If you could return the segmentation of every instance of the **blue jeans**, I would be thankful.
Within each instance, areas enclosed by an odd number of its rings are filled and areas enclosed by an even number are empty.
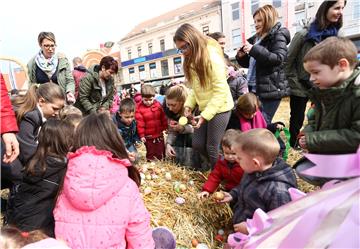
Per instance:
[[[282,99],[266,99],[260,98],[260,99],[262,106],[262,113],[264,117],[267,124],[271,124],[272,122],[273,117],[275,114],[280,104],[281,100]]]

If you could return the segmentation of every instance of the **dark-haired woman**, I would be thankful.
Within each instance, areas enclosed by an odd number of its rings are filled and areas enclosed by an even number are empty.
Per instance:
[[[104,56],[101,60],[99,65],[95,65],[88,69],[88,72],[85,77],[82,78],[80,82],[79,93],[79,99],[75,105],[82,111],[85,116],[91,113],[104,112],[110,115],[110,107],[112,106],[114,93],[114,82],[113,75],[118,72],[118,63],[113,57],[109,56]]]
[[[40,47],[40,51],[30,60],[27,66],[28,68],[30,84],[36,83],[39,84],[50,82],[58,84],[66,95],[66,99],[68,103],[75,103],[75,84],[74,79],[72,75],[71,68],[68,59],[62,54],[55,54],[56,44],[55,35],[51,32],[41,32],[38,36],[38,43]]]
[[[306,91],[313,86],[309,80],[309,75],[305,70],[302,62],[305,55],[310,49],[323,40],[329,37],[338,35],[338,31],[342,27],[343,21],[343,10],[347,2],[343,0],[339,0],[337,1],[324,1],[320,6],[316,14],[315,20],[307,27],[296,33],[289,47],[288,57],[285,69],[286,74],[291,91],[290,100],[290,133],[291,135],[290,144],[293,148],[297,146],[297,137],[303,124],[305,111],[308,100]]]

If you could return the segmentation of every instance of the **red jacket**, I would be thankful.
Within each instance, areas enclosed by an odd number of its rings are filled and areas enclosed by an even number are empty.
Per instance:
[[[142,101],[137,105],[136,109],[135,118],[137,123],[137,127],[138,133],[140,138],[144,137],[147,138],[154,138],[161,137],[163,131],[167,129],[167,120],[165,114],[161,105],[158,101],[154,100],[154,103],[150,106],[145,106]]]
[[[224,180],[225,182],[225,191],[229,191],[235,187],[239,184],[244,172],[240,165],[236,162],[232,164],[226,161],[223,156],[220,156],[217,162],[216,163],[214,168],[210,174],[209,173],[208,179],[203,186],[202,190],[207,192],[212,193],[217,189],[220,183]]]
[[[1,92],[1,109],[0,113],[1,125],[1,134],[11,132],[17,132],[18,128],[16,118],[13,110],[12,107],[10,99],[8,95],[7,87],[6,86],[5,81],[2,74],[0,74]]]

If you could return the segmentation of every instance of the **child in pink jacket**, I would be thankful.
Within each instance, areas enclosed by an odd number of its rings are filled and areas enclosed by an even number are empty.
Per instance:
[[[113,122],[104,114],[91,114],[81,121],[76,131],[74,142],[74,153],[69,154],[68,169],[65,178],[62,191],[59,196],[54,210],[56,238],[64,240],[72,249],[83,248],[102,248],[136,249],[155,248],[150,223],[150,215],[145,207],[138,188],[140,181],[139,174],[130,162],[124,145]]]

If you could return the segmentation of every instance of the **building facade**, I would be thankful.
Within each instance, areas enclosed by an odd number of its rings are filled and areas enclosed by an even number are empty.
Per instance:
[[[221,31],[221,1],[208,0],[191,3],[162,15],[139,24],[131,32],[118,42],[120,47],[121,59],[121,69],[123,84],[137,83],[141,80],[148,82],[166,80],[175,77],[183,77],[183,73],[182,64],[183,58],[178,52],[173,41],[173,37],[178,27],[185,23],[190,23],[205,34],[212,32]]]

